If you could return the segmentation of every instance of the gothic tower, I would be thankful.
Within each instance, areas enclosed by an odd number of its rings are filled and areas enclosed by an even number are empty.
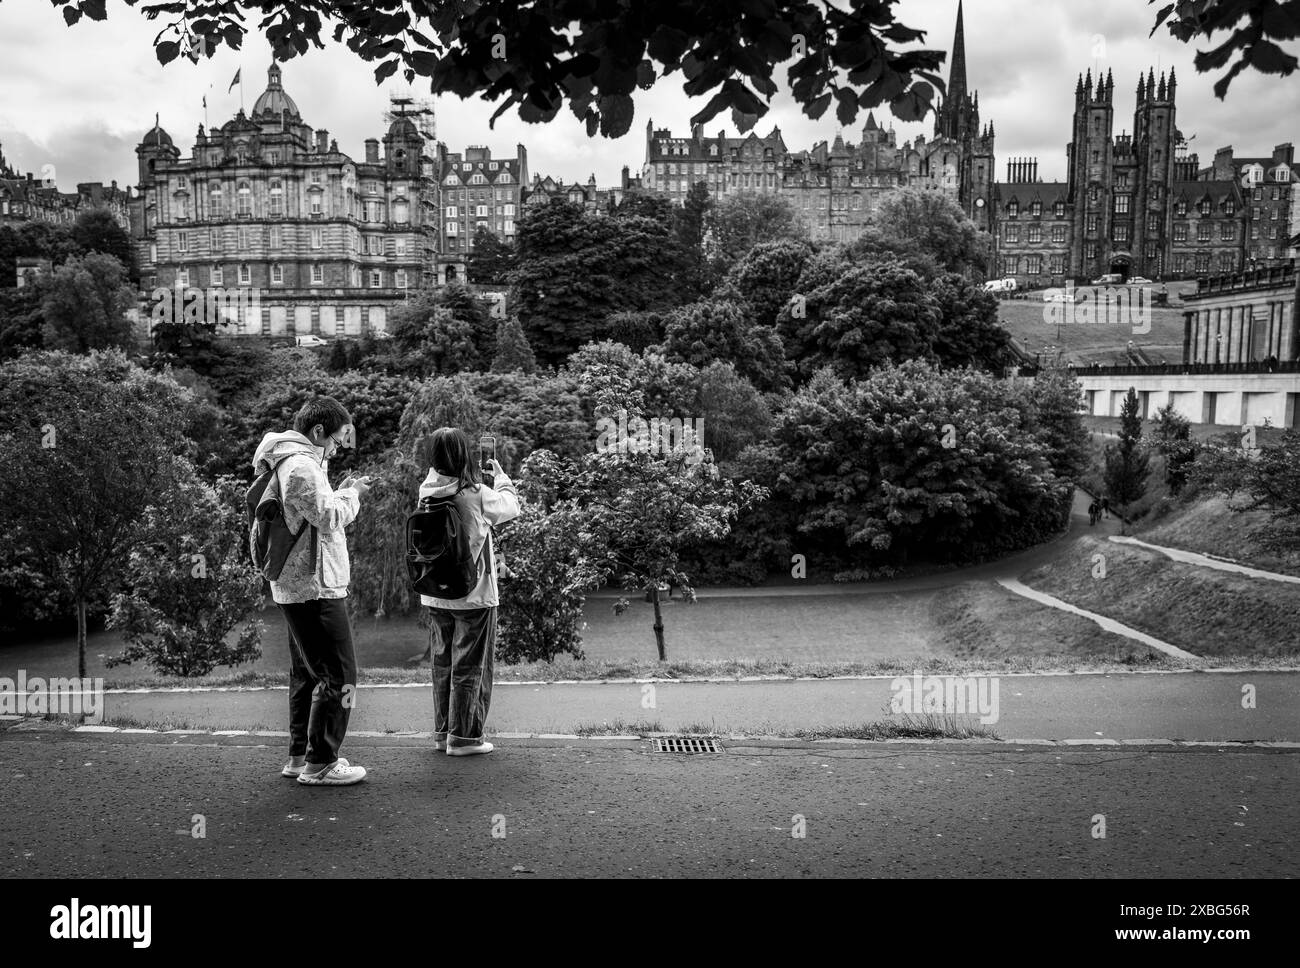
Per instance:
[[[991,132],[981,132],[979,126],[978,93],[971,95],[967,86],[963,5],[959,0],[947,92],[936,113],[933,135],[953,140],[959,146],[958,200],[965,212],[978,222],[983,215],[982,227],[987,228],[990,188],[981,187],[986,177],[991,187],[993,170]],[[978,152],[987,152],[988,158],[983,161],[985,175],[980,173],[980,166],[975,157]],[[985,206],[976,205],[977,198],[985,198]]]
[[[1163,254],[1167,251],[1171,230],[1171,215],[1167,195],[1168,188],[1173,182],[1176,146],[1175,107],[1174,101],[1176,82],[1172,70],[1167,83],[1163,72],[1157,86],[1153,72],[1149,71],[1144,93],[1137,103],[1134,124],[1133,147],[1136,163],[1136,174],[1132,200],[1134,216],[1132,253],[1136,272],[1151,278],[1160,278],[1168,269],[1163,264]]]
[[[1092,277],[1108,270],[1110,251],[1110,178],[1113,150],[1113,77],[1109,69],[1106,78],[1098,78],[1096,90],[1089,69],[1086,78],[1080,77],[1076,86],[1071,141],[1067,147],[1068,184],[1067,199],[1072,206],[1074,215],[1068,275]]]

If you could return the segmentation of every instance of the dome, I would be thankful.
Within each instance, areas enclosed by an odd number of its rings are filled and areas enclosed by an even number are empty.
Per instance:
[[[416,126],[408,118],[402,117],[398,117],[393,120],[388,131],[389,138],[417,139],[420,137]]]
[[[145,134],[141,140],[141,145],[154,145],[173,146],[173,140],[161,126],[157,124]]]
[[[281,70],[274,62],[268,70],[268,87],[259,97],[255,103],[252,112],[252,118],[259,118],[267,114],[273,119],[279,119],[283,113],[284,117],[302,120],[294,100],[281,87]]]

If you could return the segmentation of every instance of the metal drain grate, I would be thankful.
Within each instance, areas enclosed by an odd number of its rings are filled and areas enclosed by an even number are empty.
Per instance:
[[[719,753],[724,752],[715,739],[695,737],[655,737],[654,742],[654,752],[691,754],[710,753]]]

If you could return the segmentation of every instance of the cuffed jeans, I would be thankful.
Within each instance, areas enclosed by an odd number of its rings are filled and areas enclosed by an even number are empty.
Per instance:
[[[335,762],[346,732],[356,693],[356,664],[349,617],[345,599],[319,599],[302,603],[281,604],[289,628],[292,658],[290,674],[290,756],[305,755],[309,767],[322,768]]]
[[[493,656],[496,634],[497,607],[492,606],[476,609],[450,609],[430,608],[432,623],[430,632],[434,707],[434,740],[453,746],[474,745],[483,741],[484,727],[489,710],[493,681]]]

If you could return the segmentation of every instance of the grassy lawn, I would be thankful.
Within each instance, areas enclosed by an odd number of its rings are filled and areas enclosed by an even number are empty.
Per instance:
[[[1174,562],[1157,552],[1113,543],[1084,535],[1073,540],[1053,562],[1031,570],[1021,579],[1033,588],[1121,622],[1196,655],[1214,660],[1216,664],[1293,664],[1300,655],[1300,624],[1295,617],[1300,608],[1300,587],[1250,578]],[[1094,553],[1105,556],[1106,577],[1093,579]]]
[[[999,305],[999,322],[1031,353],[1040,353],[1045,345],[1061,350],[1067,362],[1109,365],[1128,364],[1127,345],[1130,339],[1154,361],[1181,362],[1183,349],[1184,322],[1181,308],[1151,308],[1150,333],[1134,334],[1130,326],[1100,323],[1056,325],[1047,321],[1040,294],[1034,294],[1027,300],[1002,300]]]
[[[1270,549],[1262,541],[1265,534],[1275,529],[1268,514],[1262,511],[1236,512],[1230,510],[1228,498],[1213,496],[1179,506],[1161,518],[1141,522],[1133,532],[1134,536],[1151,543],[1232,559],[1243,565],[1300,577],[1300,546],[1278,549]]]

